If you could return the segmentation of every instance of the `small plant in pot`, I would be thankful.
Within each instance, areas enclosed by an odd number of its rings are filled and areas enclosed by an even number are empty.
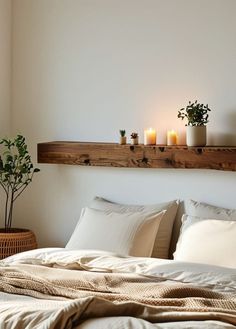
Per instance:
[[[41,171],[39,169],[34,167],[26,145],[25,139],[22,135],[18,135],[14,138],[4,138],[0,140],[1,151],[0,154],[0,184],[4,191],[6,196],[5,201],[4,217],[5,227],[0,230],[1,234],[0,241],[0,258],[2,258],[14,253],[27,250],[37,246],[34,234],[30,230],[22,229],[12,228],[13,212],[15,201],[23,192],[32,181],[34,173]],[[9,251],[11,247],[8,243],[8,236],[12,240],[20,238],[21,232],[23,235],[23,240],[22,244],[24,245],[23,250],[15,250]],[[30,246],[26,246],[28,238],[30,241]],[[9,254],[4,254],[5,249],[8,249]],[[17,240],[19,247],[21,243]],[[14,242],[16,246],[16,241],[14,241]]]
[[[131,138],[131,144],[136,145],[139,143],[139,137],[137,132],[132,132],[130,136]]]
[[[126,131],[121,129],[119,132],[120,132],[120,144],[122,145],[126,144],[126,139],[127,141],[126,136]]]
[[[186,133],[186,141],[188,146],[205,146],[207,141],[206,124],[210,121],[208,120],[209,116],[208,112],[211,111],[207,103],[207,105],[200,103],[197,100],[194,102],[189,101],[189,103],[186,107],[179,110],[178,113],[178,118],[181,118],[182,120],[187,119],[187,125],[186,123],[187,128]]]

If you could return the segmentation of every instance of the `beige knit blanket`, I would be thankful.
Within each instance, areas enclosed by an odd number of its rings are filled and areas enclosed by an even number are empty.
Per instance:
[[[31,265],[18,265],[16,266],[0,268],[0,290],[8,293],[26,295],[46,300],[44,305],[48,305],[45,310],[41,301],[37,301],[29,307],[35,320],[38,316],[51,322],[48,328],[52,329],[56,327],[58,323],[65,323],[64,328],[71,328],[76,323],[84,319],[93,317],[126,315],[143,318],[151,322],[186,320],[219,320],[236,325],[236,295],[214,292],[211,287],[202,288],[186,283],[177,282],[158,277],[152,277],[126,273],[104,273],[70,270]],[[11,305],[0,305],[0,319],[6,313],[8,317],[10,312],[14,312],[14,305],[17,310],[22,309],[19,316],[23,318],[25,305],[16,303]],[[26,325],[23,321],[22,328]],[[42,313],[46,311],[48,316]]]

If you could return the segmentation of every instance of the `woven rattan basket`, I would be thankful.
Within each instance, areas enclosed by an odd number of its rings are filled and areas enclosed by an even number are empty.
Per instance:
[[[2,259],[17,253],[37,248],[37,243],[35,235],[32,231],[25,229],[11,228],[11,230],[10,231],[6,233],[5,229],[3,228],[1,229],[0,230],[0,259]]]

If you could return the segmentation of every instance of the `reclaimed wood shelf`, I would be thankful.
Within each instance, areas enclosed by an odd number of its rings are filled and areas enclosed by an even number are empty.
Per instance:
[[[236,171],[236,147],[226,146],[187,147],[186,145],[178,146],[155,145],[147,146],[142,144],[136,145],[129,145],[131,144],[122,145],[115,143],[81,142],[65,141],[57,141],[53,142],[38,143],[38,163],[79,165],[86,166],[128,167],[131,168],[174,168],[209,169],[232,171]]]

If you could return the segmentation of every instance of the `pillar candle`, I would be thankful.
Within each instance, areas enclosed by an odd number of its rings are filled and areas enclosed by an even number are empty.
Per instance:
[[[144,145],[155,145],[156,143],[156,130],[155,130],[151,128],[144,130]]]
[[[177,145],[177,133],[173,130],[169,131],[167,131],[167,145]]]

